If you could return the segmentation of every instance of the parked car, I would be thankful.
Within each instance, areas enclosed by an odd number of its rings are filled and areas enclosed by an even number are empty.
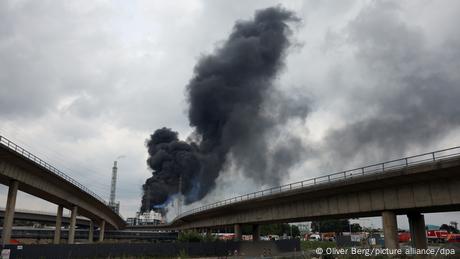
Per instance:
[[[308,239],[310,241],[319,241],[321,240],[321,236],[318,234],[311,234]]]

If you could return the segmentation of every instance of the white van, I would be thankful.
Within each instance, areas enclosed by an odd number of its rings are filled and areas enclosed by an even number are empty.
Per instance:
[[[320,241],[321,239],[320,235],[318,234],[314,234],[310,235],[308,240],[311,241]]]

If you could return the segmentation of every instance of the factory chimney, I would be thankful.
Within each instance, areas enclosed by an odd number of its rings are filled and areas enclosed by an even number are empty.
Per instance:
[[[118,213],[119,211],[119,202],[115,202],[116,189],[117,173],[117,161],[114,161],[114,164],[112,170],[112,174],[111,187],[110,196],[109,205],[112,209]]]

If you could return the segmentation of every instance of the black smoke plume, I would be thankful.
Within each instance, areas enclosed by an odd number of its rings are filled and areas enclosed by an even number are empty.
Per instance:
[[[268,105],[267,101],[276,99],[276,91],[273,86],[273,81],[283,65],[286,50],[290,45],[289,36],[291,32],[287,23],[299,20],[290,12],[278,6],[257,11],[253,20],[237,22],[227,40],[213,54],[202,57],[194,69],[194,76],[186,87],[188,96],[190,125],[196,129],[189,142],[180,141],[176,132],[166,128],[158,129],[146,143],[150,157],[147,162],[154,174],[143,186],[144,192],[141,211],[157,207],[163,207],[170,201],[172,196],[180,192],[185,198],[184,203],[190,203],[202,199],[215,185],[215,181],[231,156],[238,168],[242,169],[249,178],[269,184],[279,182],[279,168],[286,170],[298,160],[300,146],[298,141],[288,138],[280,147],[271,147],[268,137],[275,132],[279,122],[287,120],[292,112],[292,116],[304,116],[308,110],[291,105]]]
[[[154,170],[153,176],[149,178],[143,186],[144,193],[141,210],[144,211],[156,207],[162,209],[170,196],[179,193],[179,179],[181,180],[180,189],[180,193],[186,194],[190,194],[192,190],[192,182],[196,179],[201,168],[197,153],[199,148],[193,143],[189,144],[178,139],[178,133],[166,128],[156,130],[147,143],[149,156],[147,163],[150,168]]]

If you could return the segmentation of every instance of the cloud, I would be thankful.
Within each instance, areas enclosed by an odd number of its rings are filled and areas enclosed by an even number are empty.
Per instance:
[[[112,162],[119,154],[128,156],[120,162],[118,193],[123,214],[130,217],[139,208],[142,182],[151,175],[145,164],[147,157],[144,141],[154,129],[167,126],[177,130],[181,136],[187,136],[192,132],[187,119],[186,86],[200,57],[220,46],[236,20],[252,16],[254,10],[276,5],[279,1],[236,2],[232,1],[137,1],[128,3],[103,1],[67,2],[65,1],[0,1],[0,133],[31,150],[108,199]],[[456,31],[460,9],[457,2],[423,1],[286,1],[283,6],[295,12],[304,22],[293,29],[297,46],[289,51],[284,69],[275,82],[284,95],[293,95],[310,104],[308,108],[309,116],[304,120],[282,121],[298,139],[283,147],[292,151],[300,142],[308,144],[308,152],[302,155],[303,165],[279,177],[282,182],[295,181],[350,167],[449,146],[460,140],[457,101],[459,96],[459,35]],[[264,186],[265,179],[245,181],[246,177],[237,165],[231,164],[217,182],[222,191],[205,198],[210,202]],[[25,207],[39,204],[26,195],[19,204]],[[300,107],[276,107],[268,111],[282,114],[283,109],[295,109]],[[279,138],[277,128],[271,137]],[[56,209],[44,203],[42,208]]]
[[[403,16],[401,8],[395,3],[381,2],[374,2],[361,11],[358,16],[345,28],[348,35],[348,44],[352,46],[358,74],[352,75],[364,78],[362,84],[347,94],[349,108],[348,112],[360,114],[358,119],[346,121],[344,126],[330,130],[325,140],[325,148],[332,151],[339,159],[352,159],[358,156],[368,159],[388,159],[403,155],[414,147],[433,146],[448,133],[460,126],[460,108],[456,104],[460,96],[459,79],[456,72],[460,64],[458,59],[452,58],[459,55],[460,43],[448,37],[441,48],[432,48],[426,44],[428,35],[422,29],[412,25],[401,18]]]

